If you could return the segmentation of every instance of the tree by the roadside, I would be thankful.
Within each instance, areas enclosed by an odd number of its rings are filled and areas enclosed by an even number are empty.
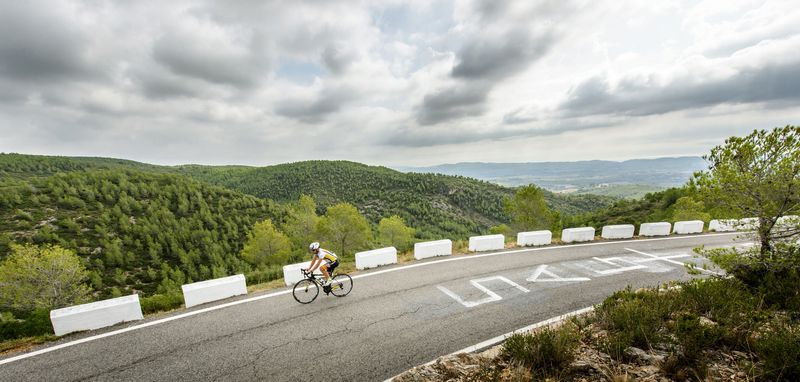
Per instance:
[[[364,217],[353,205],[346,203],[339,203],[328,208],[325,216],[320,219],[318,226],[319,231],[326,245],[330,245],[335,252],[343,256],[352,254],[357,250],[362,249],[367,246],[372,239],[371,230],[367,221]]]
[[[504,199],[504,206],[506,213],[510,215],[512,219],[511,224],[514,229],[521,231],[526,231],[540,229],[550,229],[554,220],[554,215],[548,207],[545,200],[543,191],[535,185],[527,185],[519,188],[513,197]]]
[[[399,251],[404,251],[408,249],[414,238],[415,233],[415,229],[410,227],[406,226],[405,222],[400,216],[394,215],[390,217],[381,219],[378,226],[378,240],[381,245],[394,247]]]
[[[55,245],[48,245],[38,246],[29,244],[23,245],[11,244],[11,253],[0,265],[0,304],[3,308],[22,313],[27,313],[37,309],[54,309],[81,303],[88,302],[91,290],[84,282],[88,277],[88,273],[82,264],[80,259],[74,252]]]
[[[286,233],[297,247],[301,248],[305,248],[310,242],[317,241],[316,235],[316,231],[320,218],[316,213],[317,207],[315,200],[310,195],[301,195],[297,203],[290,206],[287,212],[286,222],[283,226]]]
[[[686,196],[678,199],[673,206],[672,221],[679,221],[700,220],[707,222],[711,219],[711,215],[705,211],[705,207],[703,201],[695,201],[692,197]]]
[[[289,238],[275,227],[270,219],[256,223],[248,234],[248,238],[241,253],[242,259],[256,266],[263,265],[282,265],[286,263],[291,253],[291,246]]]
[[[708,156],[704,157],[709,163],[709,170],[696,173],[692,181],[706,205],[726,210],[739,217],[757,217],[759,222],[757,230],[761,246],[760,253],[762,258],[769,256],[775,240],[787,239],[800,233],[800,229],[797,225],[775,229],[779,219],[784,216],[800,214],[800,128],[793,125],[769,130],[757,130],[744,137],[732,137],[727,139],[724,145],[713,148]]]

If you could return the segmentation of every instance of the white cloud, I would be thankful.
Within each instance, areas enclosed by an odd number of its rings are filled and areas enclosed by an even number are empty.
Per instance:
[[[519,161],[624,158],[681,154],[702,154],[726,137],[756,129],[798,123],[800,90],[800,9],[791,1],[667,1],[663,2],[519,1],[462,0],[363,2],[344,1],[174,2],[102,2],[76,0],[59,2],[2,2],[0,11],[0,151],[50,154],[115,156],[160,163],[229,163],[264,164],[309,159],[345,159],[384,164],[433,164],[446,161]]]

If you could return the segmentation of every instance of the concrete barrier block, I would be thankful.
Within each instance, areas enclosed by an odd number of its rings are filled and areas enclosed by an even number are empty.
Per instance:
[[[700,220],[695,220],[691,221],[683,221],[675,222],[673,231],[678,234],[685,234],[702,233],[704,225],[704,222]]]
[[[603,227],[601,237],[607,239],[623,239],[632,238],[634,234],[635,227],[631,224],[626,224],[622,225],[611,225]]]
[[[310,261],[307,262],[291,264],[283,266],[283,270],[284,280],[286,286],[291,286],[304,278],[302,274],[301,269],[308,269],[310,265]]]
[[[355,253],[356,268],[360,270],[376,267],[383,265],[393,264],[397,264],[397,250],[393,247],[389,247],[361,252]]]
[[[495,235],[473,236],[469,238],[469,251],[473,252],[495,250],[504,249],[505,245],[505,239],[504,235],[500,234]]]
[[[416,259],[421,259],[440,256],[452,255],[452,241],[448,239],[424,242],[415,243],[414,248],[414,255]]]
[[[50,317],[54,332],[58,337],[73,332],[98,329],[114,325],[119,323],[143,319],[139,296],[135,294],[132,295],[63,308],[50,311]]]
[[[758,229],[759,224],[759,219],[754,217],[750,218],[744,218],[739,220],[737,228],[739,230],[754,230]]]
[[[800,216],[794,215],[786,215],[788,216],[783,216],[777,219],[776,224],[777,226],[782,227],[791,227],[800,225]]]
[[[639,236],[669,236],[671,231],[672,225],[668,222],[656,222],[654,223],[641,223],[639,230]]]
[[[595,233],[595,229],[592,227],[581,227],[577,228],[570,228],[562,230],[562,235],[561,240],[566,243],[577,242],[585,242],[594,240]]]
[[[242,273],[232,276],[203,281],[182,285],[182,289],[186,308],[239,295],[246,295],[247,291],[245,277]]]
[[[551,244],[552,240],[552,232],[548,230],[539,230],[541,231],[520,232],[517,236],[517,246],[534,246],[547,245]]]
[[[739,220],[735,219],[714,219],[709,222],[709,231],[720,232],[729,232],[736,231],[739,224]]]

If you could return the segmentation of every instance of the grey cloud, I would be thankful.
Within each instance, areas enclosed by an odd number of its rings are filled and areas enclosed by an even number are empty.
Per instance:
[[[743,68],[734,75],[725,79],[700,82],[689,79],[677,79],[665,84],[660,84],[650,78],[626,78],[613,90],[605,78],[597,77],[587,80],[570,90],[567,100],[559,106],[559,110],[567,116],[608,115],[620,115],[641,116],[661,114],[682,110],[712,106],[720,104],[733,104],[796,100],[800,99],[800,61],[787,63]]]
[[[25,81],[42,82],[60,79],[70,79],[91,76],[90,64],[84,55],[85,51],[86,36],[72,26],[65,16],[57,13],[58,7],[48,2],[42,3],[23,1],[7,1],[0,3],[0,73],[6,77]]]
[[[522,127],[499,126],[494,128],[474,129],[469,130],[448,128],[412,128],[400,129],[396,133],[382,138],[380,144],[409,147],[429,147],[454,144],[474,143],[484,141],[499,141],[511,139],[555,135],[570,131],[576,131],[608,127],[618,122],[611,119],[606,119],[602,121],[579,119],[566,119],[558,121],[553,121],[533,127],[528,126]]]
[[[283,101],[276,106],[275,111],[279,115],[297,120],[301,122],[313,124],[323,122],[330,115],[339,111],[346,104],[359,97],[352,89],[342,88],[339,89],[327,89],[322,91],[312,100],[307,100],[299,99]]]
[[[352,55],[344,49],[334,46],[327,46],[322,53],[322,61],[328,70],[334,74],[339,75],[345,72],[345,71],[353,59]]]
[[[486,103],[491,86],[488,82],[478,82],[476,83],[462,83],[436,92],[425,96],[421,105],[417,111],[417,122],[421,125],[431,125],[440,123],[448,120],[472,116],[482,115],[485,111]]]
[[[184,36],[178,33],[168,33],[160,38],[153,46],[153,58],[176,74],[200,79],[211,83],[231,85],[240,88],[250,88],[256,86],[261,80],[261,74],[270,71],[269,60],[261,52],[248,50],[254,47],[246,46],[247,52],[225,52],[216,50],[197,37]]]
[[[555,34],[551,30],[541,35],[534,36],[528,28],[520,27],[509,30],[498,38],[483,38],[479,37],[468,42],[461,50],[458,55],[459,61],[452,71],[452,76],[456,78],[473,79],[491,79],[495,80],[502,79],[515,74],[525,69],[534,61],[542,57],[556,41]]]

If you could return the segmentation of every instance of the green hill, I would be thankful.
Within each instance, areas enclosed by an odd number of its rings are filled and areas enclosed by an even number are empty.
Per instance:
[[[62,172],[51,176],[22,179],[5,177],[0,180],[0,257],[6,255],[10,241],[57,244],[74,251],[85,260],[85,266],[91,271],[93,288],[102,296],[115,295],[127,289],[148,293],[173,291],[183,283],[227,275],[236,272],[251,272],[251,268],[235,255],[240,252],[250,228],[257,221],[277,216],[281,208],[268,201],[173,174],[158,174],[129,170],[90,169],[83,171]]]
[[[302,194],[312,195],[323,208],[338,202],[346,202],[356,205],[367,218],[374,222],[393,214],[398,214],[415,227],[422,238],[464,238],[487,230],[491,226],[506,222],[508,218],[502,208],[502,198],[513,195],[514,189],[470,178],[437,174],[404,173],[387,168],[344,161],[307,161],[302,162],[255,168],[231,168],[206,166],[179,166],[177,171],[190,177],[253,195],[282,202],[295,201]],[[550,207],[566,215],[585,213],[611,204],[614,199],[592,195],[558,195],[547,192],[545,197]]]

